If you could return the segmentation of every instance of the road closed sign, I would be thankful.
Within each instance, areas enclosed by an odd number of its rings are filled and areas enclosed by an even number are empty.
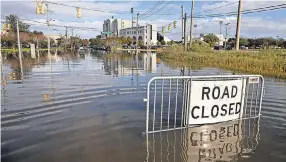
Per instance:
[[[208,81],[191,81],[190,99],[189,116],[189,124],[198,124],[215,123],[219,122],[228,121],[240,118],[243,112],[244,99],[245,89],[245,80],[239,79],[235,80],[230,80]]]

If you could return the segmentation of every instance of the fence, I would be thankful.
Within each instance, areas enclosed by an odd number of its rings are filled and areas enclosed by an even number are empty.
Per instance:
[[[198,96],[196,93],[200,93],[196,90],[197,85],[204,82],[206,86],[211,83],[214,85],[218,83],[226,84],[229,80],[240,84],[240,87],[235,89],[241,89],[239,96],[241,111],[236,119],[256,118],[261,115],[261,108],[264,85],[264,80],[262,76],[258,75],[224,75],[220,76],[183,76],[155,77],[150,80],[147,87],[146,122],[146,134],[172,130],[181,129],[198,125],[192,123],[194,116],[189,117],[190,112],[190,107],[195,103]],[[228,89],[224,92],[228,93]],[[215,94],[213,90],[213,96]]]

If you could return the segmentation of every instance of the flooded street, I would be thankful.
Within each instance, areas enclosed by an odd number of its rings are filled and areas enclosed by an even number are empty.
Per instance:
[[[147,83],[153,76],[206,75],[222,75],[233,74],[232,72],[208,67],[200,69],[176,68],[171,68],[157,57],[155,53],[149,55],[142,53],[137,56],[133,54],[120,55],[113,57],[102,52],[87,50],[74,54],[52,51],[51,63],[47,53],[33,59],[25,55],[23,62],[23,80],[21,80],[21,71],[19,61],[11,55],[3,58],[2,71],[1,114],[1,132],[2,136],[1,151],[1,158],[3,162],[22,162],[79,161],[92,162],[96,161],[107,162],[164,161],[188,162],[207,161],[253,161],[258,162],[265,161],[286,162],[286,80],[269,78],[265,77],[265,94],[262,105],[262,115],[260,119],[249,119],[221,123],[192,128],[188,130],[179,130],[148,135],[148,139],[146,143],[146,136],[141,133],[145,131],[146,104],[143,100],[146,96]],[[206,143],[201,141],[205,133],[209,138]]]

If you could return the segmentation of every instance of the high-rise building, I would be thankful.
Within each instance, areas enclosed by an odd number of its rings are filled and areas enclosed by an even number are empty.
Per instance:
[[[121,29],[123,29],[128,28],[132,26],[132,22],[130,20],[114,19],[113,18],[111,19],[104,20],[103,29],[103,31],[101,37],[103,39],[105,39],[109,37],[117,37],[121,36],[119,34]]]

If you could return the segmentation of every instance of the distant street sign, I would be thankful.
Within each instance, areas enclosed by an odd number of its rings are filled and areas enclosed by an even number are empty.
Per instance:
[[[191,84],[190,107],[189,108],[189,124],[198,124],[215,123],[219,122],[232,120],[240,118],[243,111],[244,104],[243,101],[244,101],[245,85],[246,79],[238,79],[236,80],[209,81],[192,81]]]
[[[114,32],[101,32],[104,34],[112,34]]]

